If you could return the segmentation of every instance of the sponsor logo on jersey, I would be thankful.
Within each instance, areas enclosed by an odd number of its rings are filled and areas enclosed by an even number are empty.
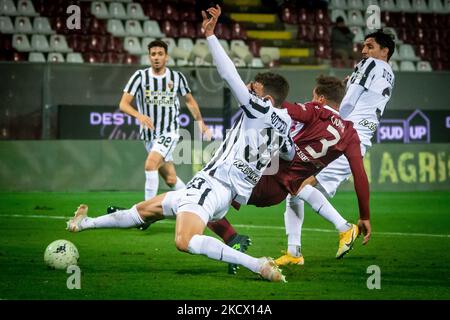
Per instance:
[[[362,119],[358,124],[362,126],[366,127],[370,130],[374,132],[376,131],[378,125],[376,123],[368,121],[367,119]]]
[[[273,112],[271,116],[271,122],[274,128],[279,131],[282,132],[286,132],[287,128],[287,123],[283,120],[274,112]]]
[[[309,157],[304,154],[306,153],[302,153],[304,152],[299,148],[297,144],[295,144],[295,147],[297,155],[301,160],[305,162],[309,162],[310,161]]]
[[[345,129],[345,127],[341,119],[337,118],[333,115],[330,119],[333,125],[339,129],[341,129],[342,133]]]
[[[233,165],[238,169],[245,175],[246,175],[245,180],[249,182],[255,186],[258,182],[260,178],[261,174],[258,170],[251,168],[248,164],[241,160],[234,160]]]

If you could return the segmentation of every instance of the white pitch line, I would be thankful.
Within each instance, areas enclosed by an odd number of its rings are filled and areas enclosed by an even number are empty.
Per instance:
[[[450,238],[450,235],[440,234],[413,233],[389,232],[373,232],[374,235],[393,236],[431,237],[444,238]],[[12,215],[0,215],[0,218],[4,217],[15,218],[41,218],[48,219],[67,220],[72,217],[61,216],[41,215],[24,215],[14,214]],[[263,229],[284,230],[285,228],[281,226],[269,226],[255,225],[235,224],[234,227],[242,228],[255,229]],[[309,228],[302,228],[303,231],[321,232],[328,233],[336,233],[337,231],[329,229]],[[173,218],[169,220],[164,220],[157,223],[164,223],[173,222]]]

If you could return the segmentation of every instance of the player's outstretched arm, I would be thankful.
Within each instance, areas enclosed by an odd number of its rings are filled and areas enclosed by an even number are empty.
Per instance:
[[[202,27],[203,31],[208,42],[208,46],[220,75],[229,85],[233,93],[241,105],[247,105],[249,102],[250,94],[246,86],[240,77],[235,66],[222,47],[217,38],[214,34],[214,30],[221,12],[220,6],[216,5],[216,7],[209,8],[207,11],[211,16],[209,19],[206,12],[202,11],[203,20]]]

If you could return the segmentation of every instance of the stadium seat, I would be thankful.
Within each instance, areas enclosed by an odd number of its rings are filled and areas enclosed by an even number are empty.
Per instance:
[[[314,19],[314,15],[312,13],[308,11],[304,8],[300,8],[300,9],[298,12],[298,24],[310,24],[312,23]]]
[[[350,27],[350,29],[354,35],[355,35],[353,39],[353,43],[360,43],[364,42],[364,33],[361,27],[357,26],[352,26],[354,27]]]
[[[365,26],[366,24],[366,23],[363,16],[362,17],[361,11],[357,10],[349,10],[347,14],[347,25],[350,26]]]
[[[140,58],[140,64],[144,66],[148,66],[150,64],[149,62],[149,58],[147,54],[143,54],[145,55],[141,55]]]
[[[328,15],[328,11],[322,9],[319,9],[315,10],[315,15],[314,19],[316,24],[320,24],[325,25],[327,26],[331,24],[331,21],[329,16]]]
[[[106,39],[106,51],[111,52],[121,53],[124,52],[123,46],[123,42],[119,39],[112,36],[108,36]]]
[[[87,52],[89,53],[85,53],[83,56],[84,61],[88,63],[102,63],[104,62],[104,58],[103,55],[97,53]]]
[[[397,0],[397,8],[402,12],[413,12],[414,10],[411,5],[410,0]]]
[[[1,16],[0,19],[0,33],[5,34],[11,34],[15,33],[14,27],[10,17],[8,16]]]
[[[253,58],[252,62],[250,66],[250,67],[255,68],[264,68],[264,65],[261,59],[262,58]]]
[[[389,63],[393,71],[395,72],[399,71],[399,66],[397,62],[398,61],[394,61],[390,60]]]
[[[400,42],[401,42],[399,38],[395,29],[394,28],[386,27],[382,29],[384,30],[383,31],[388,34],[391,34],[393,36],[394,40],[394,42],[398,44]]]
[[[109,8],[108,13],[109,11],[109,16],[113,19],[128,19],[128,17],[125,9],[122,3],[118,2],[113,2],[109,4]]]
[[[125,55],[121,53],[109,52],[107,53],[106,53],[104,61],[105,63],[114,64],[122,64],[124,60],[125,56]]]
[[[95,16],[96,18],[101,19],[109,19],[110,17],[107,6],[106,6],[105,2],[101,2],[95,1],[91,3],[91,14]]]
[[[261,45],[260,41],[256,40],[251,40],[247,42],[249,50],[250,50],[251,54],[255,57],[259,57],[260,55],[260,51]]]
[[[179,38],[177,47],[188,52],[191,52],[194,46],[194,44],[191,38]]]
[[[125,31],[127,35],[127,36],[142,37],[144,36],[144,31],[143,33],[142,27],[140,21],[136,20],[127,20],[125,24]]]
[[[219,39],[230,40],[231,40],[231,30],[229,26],[225,24],[221,23],[218,23],[216,26],[216,34]],[[199,30],[197,30],[197,37],[203,37],[203,35],[201,31]],[[200,26],[202,25],[200,24],[199,24]]]
[[[143,37],[141,41],[141,50],[142,48],[141,54],[145,54],[148,55],[148,44],[153,41],[155,40],[155,38],[149,37]]]
[[[394,51],[394,52],[391,57],[390,60],[396,61],[400,61],[401,59],[400,55],[399,54],[399,46],[397,46]]]
[[[394,0],[380,0],[379,3],[380,7],[382,12],[385,11],[397,12],[401,10],[396,6]]]
[[[61,35],[51,35],[50,38],[50,50],[56,52],[70,52],[72,51],[68,46],[65,36]]]
[[[346,25],[348,25],[348,21],[346,13],[342,10],[338,9],[333,9],[331,13],[331,19],[333,23],[335,23],[337,18],[340,17],[342,17],[343,18]]]
[[[51,52],[53,53],[49,53],[48,56],[47,61],[50,62],[60,63],[65,62],[64,56],[61,53],[57,52],[59,53]]]
[[[34,52],[35,51],[44,52],[48,52],[50,49],[48,41],[46,36],[44,35],[33,34],[31,38],[31,46]]]
[[[29,18],[30,17],[22,17],[17,16],[15,19],[15,28],[14,28],[16,33],[26,34],[30,34],[34,32],[33,29],[31,22]]]
[[[34,6],[31,0],[19,0],[17,4],[17,15],[24,16],[38,16],[38,14],[35,10]]]
[[[347,1],[345,0],[330,0],[329,4],[329,8],[332,9],[340,9],[344,10],[348,9]]]
[[[92,35],[89,39],[87,46],[87,50],[91,52],[104,53],[102,52],[108,51],[110,51],[106,49],[106,41],[107,41],[105,37],[100,35]]]
[[[153,20],[157,20],[161,19],[162,15],[162,9],[160,5],[155,5],[152,3],[148,3],[144,8],[144,10],[145,14]]]
[[[297,24],[298,22],[298,16],[296,11],[295,8],[293,8],[289,6],[284,6],[281,10],[281,19],[283,23],[292,24]]]
[[[399,55],[401,60],[412,61],[418,61],[419,59],[416,55],[412,46],[408,44],[401,44],[399,48]]]
[[[260,52],[260,56],[261,60],[264,64],[265,65],[270,65],[271,62],[275,60],[279,60],[280,58],[280,51],[278,47],[261,47]]]
[[[17,15],[17,10],[13,0],[0,0],[0,15],[3,16],[13,16]]]
[[[142,7],[140,3],[128,3],[127,6],[127,14],[129,18],[129,19],[136,20],[146,20],[148,19],[144,14]]]
[[[161,22],[161,28],[162,32],[167,36],[165,37],[178,38],[179,36],[179,28],[177,23],[173,21],[169,20],[166,20]]]
[[[28,61],[31,62],[41,63],[45,63],[46,61],[45,55],[41,52],[31,52],[28,57]]]
[[[195,6],[187,6],[189,7],[185,7],[181,8],[179,13],[180,17],[180,21],[184,21],[195,22],[197,21],[197,18],[195,10]]]
[[[435,13],[444,13],[444,6],[442,4],[441,0],[429,0],[429,7],[430,11],[431,11]]]
[[[367,7],[365,7],[363,1],[361,0],[347,0],[347,7],[348,9],[357,10],[361,10],[365,11]]]
[[[11,60],[15,62],[26,61],[28,60],[28,53],[22,52],[14,52],[13,51]]]
[[[208,49],[207,41],[203,38],[198,38],[200,39],[197,39],[195,44],[191,52],[189,59],[190,61],[194,61],[194,65],[199,66],[204,66],[209,65],[210,62],[212,62],[212,56]]]
[[[126,34],[124,27],[121,20],[113,19],[109,19],[107,23],[107,31],[113,35],[113,36],[120,37],[124,37]]]
[[[165,4],[162,11],[162,15],[165,19],[169,19],[172,21],[178,21],[180,20],[180,16],[174,4],[169,2],[170,3]]]
[[[33,22],[33,26],[34,32],[35,32],[39,34],[47,34],[47,35],[55,33],[52,29],[50,25],[50,23],[47,17],[35,17]]]
[[[330,36],[328,30],[328,28],[322,25],[317,25],[315,29],[314,37],[314,41],[317,41],[326,42],[330,40]]]
[[[420,61],[418,62],[416,67],[417,71],[424,72],[431,72],[432,70],[431,64],[427,61]]]
[[[230,50],[232,54],[233,55],[239,58],[244,61],[245,64],[250,64],[253,58],[253,56],[249,49],[248,45],[243,41],[241,40],[232,40],[230,44]]]
[[[158,23],[156,21],[152,20],[147,20],[149,21],[145,21],[143,27],[143,31],[145,36],[150,37],[160,38],[165,37],[165,34],[161,32],[161,30]]]
[[[196,38],[196,30],[194,25],[190,22],[186,21],[182,21],[179,30],[179,37],[185,37],[192,38]]]
[[[428,13],[431,12],[425,0],[412,0],[412,10],[416,12],[424,13]]]
[[[247,35],[245,30],[243,26],[238,22],[234,22],[232,23],[231,34],[231,38],[234,39],[240,39],[245,40],[247,39]]]
[[[167,66],[170,67],[175,67],[176,65],[175,60],[173,58],[169,57],[169,59],[167,63]]]
[[[304,42],[313,42],[314,40],[314,26],[310,24],[300,24],[302,25],[299,25],[297,36],[298,34],[298,39]]]
[[[129,54],[124,55],[123,64],[133,65],[135,64],[139,64],[140,62],[139,58],[137,56]]]
[[[331,49],[327,44],[323,43],[317,43],[315,49],[315,56],[320,59],[324,59],[326,60],[331,59]]]
[[[176,43],[174,38],[168,37],[166,37],[161,39],[162,41],[166,42],[166,43],[168,46],[168,51],[169,55],[171,55],[173,50],[176,46]]]
[[[364,12],[368,7],[368,6],[373,5],[380,6],[379,3],[379,1],[377,0],[364,0],[364,10],[363,8]]]
[[[228,55],[230,51],[230,47],[227,40],[221,39],[219,41],[222,46],[226,52]]]
[[[400,71],[406,71],[411,72],[416,71],[416,68],[413,62],[411,61],[401,61],[400,64]]]
[[[133,54],[140,55],[142,52],[142,50],[139,39],[136,37],[125,37],[124,40],[124,48],[128,53]]]
[[[84,61],[82,55],[79,53],[68,53],[66,58],[66,62],[71,63],[83,63]]]

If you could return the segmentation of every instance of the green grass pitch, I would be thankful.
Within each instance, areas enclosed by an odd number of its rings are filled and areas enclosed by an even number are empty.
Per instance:
[[[371,202],[373,237],[367,246],[362,246],[360,238],[351,252],[340,261],[334,258],[337,247],[337,234],[330,225],[307,207],[302,240],[305,266],[291,266],[282,268],[289,283],[271,283],[263,280],[242,267],[235,276],[227,274],[227,264],[178,252],[174,245],[174,221],[157,222],[144,232],[135,229],[121,230],[96,230],[73,234],[65,231],[65,217],[70,217],[79,203],[88,203],[90,216],[103,214],[106,206],[111,204],[129,206],[140,200],[142,193],[106,192],[86,193],[0,193],[0,299],[171,299],[279,299],[292,300],[315,299],[450,299],[450,192],[394,193],[372,193]],[[284,204],[276,207],[261,209],[249,206],[229,213],[228,218],[241,233],[251,235],[253,242],[247,253],[257,257],[265,255],[277,257],[286,246],[283,217]],[[44,248],[55,239],[68,239],[76,245],[80,253],[81,289],[67,290],[66,281],[69,276],[66,272],[48,269],[43,262]],[[354,193],[340,192],[332,202],[349,221],[357,221],[357,203]],[[368,290],[367,285],[367,267],[377,265],[381,272],[381,289]]]

